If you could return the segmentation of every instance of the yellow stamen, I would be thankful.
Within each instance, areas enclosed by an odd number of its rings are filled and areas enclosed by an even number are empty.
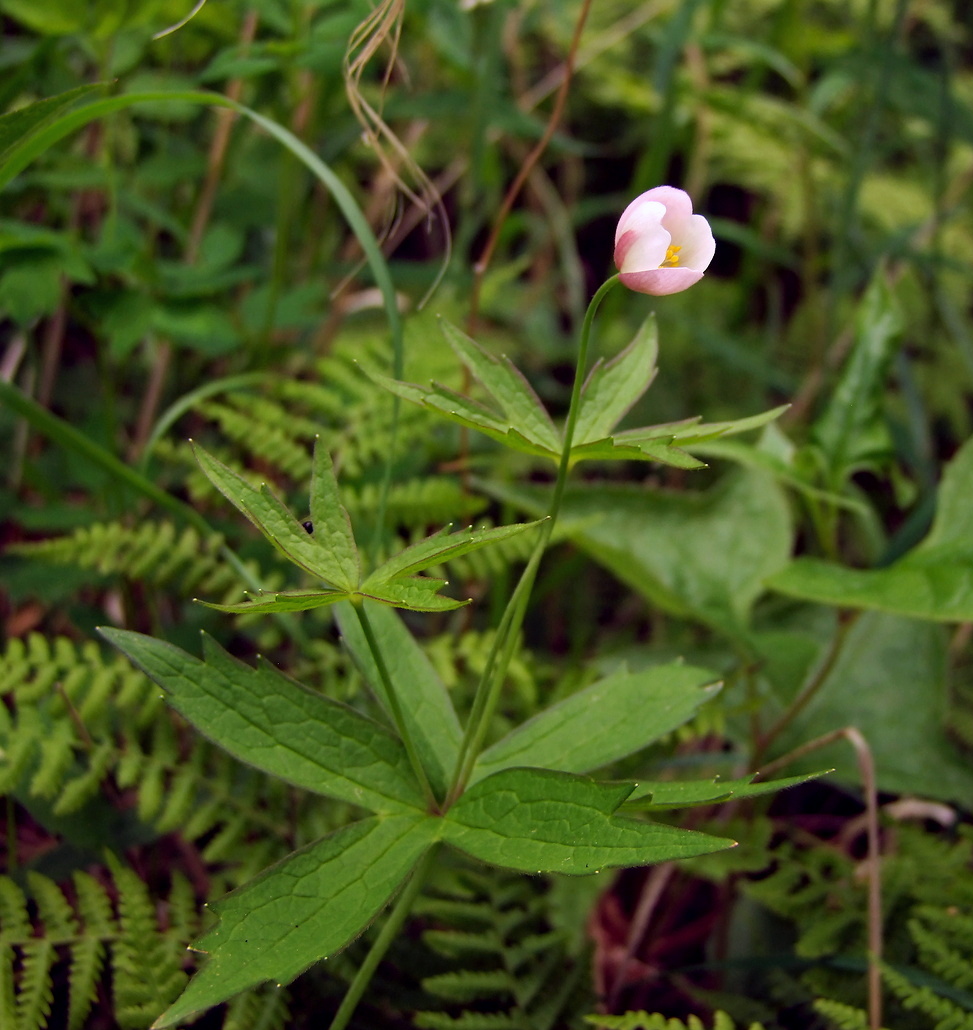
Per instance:
[[[683,247],[676,245],[670,245],[667,249],[666,255],[660,267],[679,267],[679,253]]]

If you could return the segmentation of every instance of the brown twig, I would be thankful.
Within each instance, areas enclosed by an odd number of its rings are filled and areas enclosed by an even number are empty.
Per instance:
[[[226,161],[231,132],[238,115],[234,109],[220,107],[216,112],[216,127],[208,156],[205,177],[197,202],[184,250],[184,260],[189,266],[196,263],[204,234],[211,217],[216,194]],[[174,351],[170,341],[162,340],[159,344],[140,409],[135,431],[128,453],[130,462],[138,457],[150,435],[162,397]],[[259,17],[256,10],[251,10],[244,17],[240,35],[241,51],[246,54],[255,37]],[[232,101],[240,102],[245,80],[238,76],[229,83],[226,94]]]
[[[859,611],[839,613],[839,624],[832,638],[828,652],[811,679],[785,711],[770,728],[756,740],[752,760],[752,767],[758,767],[771,745],[806,707],[824,684],[836,665],[849,632],[861,613]]]
[[[474,336],[477,330],[480,295],[483,281],[498,243],[501,232],[515,202],[534,167],[542,156],[558,128],[568,97],[581,37],[593,0],[583,0],[564,65],[564,71],[547,124],[538,142],[527,157],[507,191],[480,256],[473,269],[474,273],[469,314],[467,320],[467,331]]]
[[[676,870],[675,862],[668,861],[653,867],[649,873],[639,898],[627,935],[624,955],[617,967],[612,987],[607,1000],[607,1011],[613,1011],[621,991],[624,986],[627,973],[634,960],[635,955],[645,936],[653,914]]]
[[[761,770],[761,776],[766,778],[799,758],[841,739],[846,739],[855,751],[860,773],[866,808],[867,862],[868,896],[867,901],[868,919],[868,970],[867,975],[869,1022],[870,1030],[880,1030],[882,1018],[882,1001],[880,972],[883,944],[882,935],[881,868],[876,774],[873,757],[866,740],[856,727],[844,727],[811,741],[769,764]]]

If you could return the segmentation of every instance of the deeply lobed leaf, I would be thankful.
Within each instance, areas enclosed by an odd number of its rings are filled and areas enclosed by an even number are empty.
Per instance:
[[[514,768],[495,773],[470,787],[443,818],[443,839],[471,856],[490,863],[527,872],[556,872],[577,875],[591,874],[601,869],[640,865],[703,854],[733,846],[733,842],[693,831],[614,816],[617,809],[632,791],[632,784],[604,784],[582,777],[544,769]]]
[[[478,760],[471,778],[472,783],[504,768],[527,765],[582,774],[610,764],[645,747],[689,720],[703,703],[713,697],[719,686],[717,677],[707,671],[677,662],[633,672],[621,669],[539,713],[485,751]]]
[[[425,806],[402,743],[379,724],[348,707],[305,688],[265,663],[255,669],[231,657],[204,634],[205,663],[168,643],[134,632],[102,627],[100,632],[166,691],[170,704],[207,736],[233,756],[297,786],[380,812],[398,812]]]
[[[177,1001],[154,1023],[155,1028],[172,1027],[262,981],[286,984],[314,962],[337,953],[374,918],[437,837],[439,820],[418,813],[369,818],[349,825],[292,854],[211,907],[221,922],[194,946],[210,956]]]

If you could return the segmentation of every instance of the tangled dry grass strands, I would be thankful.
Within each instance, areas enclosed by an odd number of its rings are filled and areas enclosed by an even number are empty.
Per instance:
[[[441,195],[435,184],[412,157],[409,147],[391,128],[384,119],[380,104],[376,108],[365,98],[362,88],[362,79],[366,69],[382,48],[387,45],[390,51],[382,73],[380,95],[382,103],[397,69],[406,78],[406,70],[397,60],[405,7],[405,0],[383,0],[357,27],[349,39],[344,60],[344,77],[349,106],[362,128],[364,137],[375,153],[385,174],[425,219],[436,217],[441,221],[444,241],[444,256],[440,272],[420,304],[420,308],[439,284],[451,257],[451,235]],[[398,211],[386,221],[385,237],[393,236],[402,214]]]
[[[489,237],[474,268],[474,275],[469,314],[467,320],[467,332],[475,337],[478,325],[480,293],[482,285],[504,226],[516,200],[534,168],[545,152],[557,129],[567,102],[582,34],[591,8],[591,0],[583,0],[564,64],[564,74],[558,87],[553,106],[545,128],[540,138],[523,163],[505,195],[499,211],[494,220]]]

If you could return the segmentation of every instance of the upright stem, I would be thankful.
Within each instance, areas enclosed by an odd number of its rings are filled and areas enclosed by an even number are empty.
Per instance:
[[[447,796],[446,808],[454,802],[466,785],[498,702],[501,688],[516,646],[517,635],[522,625],[530,595],[542,557],[551,538],[563,498],[568,473],[571,463],[571,449],[580,406],[580,398],[587,361],[591,329],[595,315],[603,299],[620,279],[616,274],[603,283],[590,302],[583,322],[577,362],[555,486],[548,518],[541,528],[537,543],[511,597],[500,623],[484,672],[478,685],[472,709],[461,746],[453,782]]]
[[[351,1018],[375,971],[408,915],[417,895],[422,887],[439,847],[438,843],[432,846],[422,858],[395,904],[387,920],[355,976],[328,1030],[344,1030]]]
[[[410,763],[422,789],[430,811],[438,811],[438,803],[430,784],[405,720],[398,698],[378,642],[362,602],[354,605],[361,626],[384,688],[385,699],[397,729],[405,747]]]

